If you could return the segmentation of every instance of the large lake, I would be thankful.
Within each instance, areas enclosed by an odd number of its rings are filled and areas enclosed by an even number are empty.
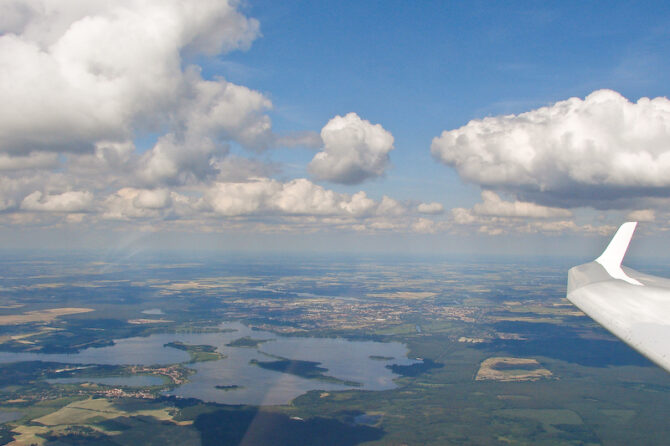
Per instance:
[[[220,325],[223,332],[190,334],[170,333],[116,340],[114,346],[87,349],[77,354],[52,354],[0,352],[0,363],[34,360],[81,364],[148,365],[165,365],[189,361],[189,356],[185,351],[163,346],[168,343],[178,341],[194,345],[215,345],[218,351],[227,356],[221,360],[189,364],[198,372],[190,377],[190,382],[175,389],[168,394],[228,404],[274,405],[287,403],[296,397],[310,390],[342,390],[355,388],[363,390],[384,390],[396,387],[392,380],[398,376],[385,367],[390,364],[409,365],[418,361],[407,358],[408,348],[399,342],[350,341],[346,339],[287,337],[268,332],[252,330],[240,323],[233,322]],[[323,374],[343,380],[359,382],[362,387],[355,387],[305,378],[285,373],[269,370],[249,363],[253,360],[270,361],[275,360],[270,355],[297,360],[320,362],[320,366],[329,370]],[[247,336],[257,340],[266,340],[255,347],[230,347],[225,344]],[[216,386],[240,386],[226,390],[216,388]]]

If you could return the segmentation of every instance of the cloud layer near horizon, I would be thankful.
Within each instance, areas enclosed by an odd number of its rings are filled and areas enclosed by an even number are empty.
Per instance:
[[[577,225],[573,219],[573,213],[566,209],[544,206],[529,202],[525,202],[517,200],[507,201],[494,192],[485,190],[481,192],[482,203],[476,203],[471,209],[463,208],[455,208],[451,210],[451,215],[457,231],[465,229],[467,233],[474,229],[478,232],[489,235],[497,235],[509,233],[532,233],[559,234],[569,232],[576,232],[584,234],[596,234],[607,235],[616,229],[616,226],[604,224],[595,225],[587,224]]]

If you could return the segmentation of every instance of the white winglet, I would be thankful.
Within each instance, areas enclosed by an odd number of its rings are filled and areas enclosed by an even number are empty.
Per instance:
[[[644,274],[629,268],[622,270],[621,264],[637,223],[631,222],[621,226],[602,255],[595,261],[573,267],[568,271],[568,284],[566,297],[586,314],[636,350],[666,370],[670,372],[670,279]]]
[[[621,225],[605,250],[595,261],[604,267],[608,274],[613,278],[623,280],[631,284],[638,285],[643,285],[638,281],[630,277],[621,269],[621,265],[638,222],[627,222]]]

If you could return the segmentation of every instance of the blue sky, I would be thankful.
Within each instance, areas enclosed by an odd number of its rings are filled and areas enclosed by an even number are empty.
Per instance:
[[[145,2],[122,0],[114,4],[28,0],[3,4],[0,26],[0,98],[7,106],[0,125],[0,240],[12,248],[132,243],[219,246],[243,249],[468,251],[536,253],[554,249],[588,249],[601,245],[621,221],[632,218],[644,221],[642,236],[658,241],[669,227],[670,141],[670,101],[666,100],[669,74],[670,6],[663,2],[613,2],[263,1]]]
[[[501,114],[520,113],[574,96],[583,97],[600,88],[614,89],[631,100],[667,95],[668,58],[670,51],[670,6],[662,1],[637,5],[630,2],[513,2],[418,2],[396,1],[291,2],[251,1],[244,10],[261,21],[262,35],[249,51],[231,53],[220,58],[220,63],[204,64],[207,75],[220,75],[268,94],[277,108],[271,113],[277,131],[318,129],[334,115],[354,111],[366,119],[381,124],[393,133],[396,141],[392,155],[393,169],[379,184],[368,184],[366,190],[406,198],[423,198],[442,202],[447,206],[466,206],[479,196],[479,188],[462,184],[455,172],[435,163],[428,150],[431,140],[444,130],[460,127],[472,119]],[[278,161],[290,160],[299,165],[294,172],[301,175],[312,154],[304,151],[282,150],[269,154]]]

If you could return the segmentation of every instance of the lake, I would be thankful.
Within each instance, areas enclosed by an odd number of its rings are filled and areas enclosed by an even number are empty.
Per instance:
[[[212,345],[227,357],[221,360],[188,364],[198,372],[190,377],[190,382],[173,389],[168,394],[188,398],[197,398],[205,401],[229,404],[267,405],[286,404],[296,397],[311,390],[337,391],[356,388],[362,390],[384,390],[396,387],[392,379],[399,377],[385,366],[394,364],[407,365],[419,362],[407,358],[408,349],[405,345],[397,342],[352,341],[340,338],[287,337],[264,331],[253,330],[238,322],[229,322],[219,325],[222,332],[210,333],[166,333],[116,340],[113,346],[86,349],[76,354],[51,354],[0,352],[0,363],[35,360],[76,364],[145,365],[164,365],[190,361],[186,351],[163,346],[170,342],[181,342],[193,345]],[[328,369],[323,374],[344,381],[360,382],[360,387],[306,378],[286,373],[264,369],[249,362],[253,361],[273,361],[278,357],[294,360],[319,362],[321,367]],[[253,347],[235,347],[225,345],[244,337],[265,341]],[[133,385],[131,380],[139,377],[118,377],[121,381],[114,385]],[[227,389],[217,389],[216,386],[240,386]],[[79,381],[89,381],[102,378],[86,378]],[[369,358],[391,358],[382,360]]]

